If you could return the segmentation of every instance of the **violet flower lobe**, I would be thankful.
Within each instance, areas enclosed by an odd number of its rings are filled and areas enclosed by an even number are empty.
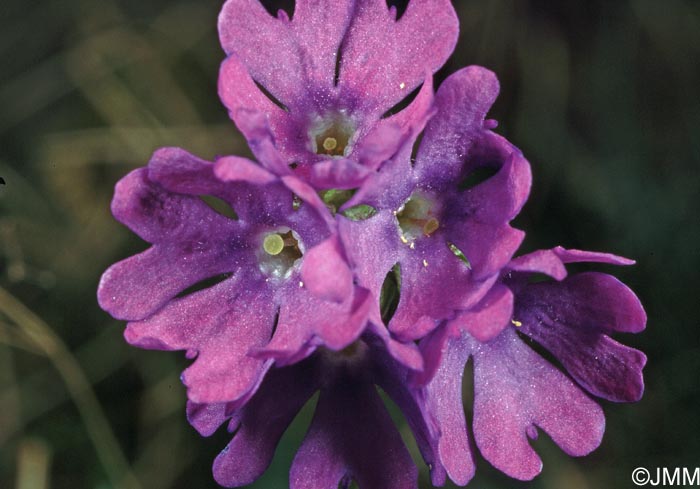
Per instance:
[[[379,298],[386,275],[393,270],[400,279],[400,301],[387,328],[403,342],[417,339],[431,331],[442,321],[474,306],[489,290],[522,241],[524,233],[511,227],[509,222],[516,216],[528,196],[531,180],[530,167],[520,151],[503,138],[492,132],[493,122],[484,119],[499,91],[496,76],[486,69],[474,66],[459,71],[443,82],[435,97],[436,113],[426,126],[414,164],[410,159],[411,146],[407,145],[359,188],[344,208],[365,204],[377,210],[376,215],[364,221],[339,220],[340,235],[359,284]],[[490,177],[482,181],[470,182],[484,172]],[[380,313],[375,308],[372,313],[375,319]]]
[[[425,104],[420,100],[431,96],[430,75],[442,65],[453,49],[457,39],[458,22],[453,8],[448,0],[412,0],[401,18],[396,21],[396,8],[388,8],[384,0],[341,0],[330,2],[314,0],[297,0],[291,20],[282,9],[276,18],[270,15],[258,0],[227,0],[219,17],[220,40],[229,58],[222,65],[219,81],[219,92],[233,119],[247,138],[247,117],[254,112],[267,116],[278,149],[301,177],[331,188],[322,175],[330,171],[362,175],[365,167],[376,169],[385,155],[411,135],[410,126],[417,110],[405,110],[385,119],[381,117],[427,79],[421,93],[411,106]]]
[[[425,421],[431,418],[424,415],[412,394],[407,369],[393,358],[380,338],[369,332],[346,349],[338,352],[320,349],[307,359],[287,367],[271,369],[256,394],[243,406],[228,404],[188,404],[188,419],[204,437],[213,434],[219,426],[228,421],[228,431],[234,433],[231,441],[215,460],[213,467],[214,476],[218,483],[226,487],[237,487],[252,483],[266,470],[283,433],[302,407],[317,390],[320,394],[311,426],[294,459],[290,473],[291,489],[348,487],[353,479],[362,489],[417,489],[417,470],[402,440],[377,391],[377,386],[382,388],[400,407],[417,436],[419,445],[427,462],[432,463],[437,434]]]
[[[365,330],[370,297],[367,291],[355,286],[332,227],[332,219],[315,211],[323,206],[302,202],[278,178],[246,159],[228,156],[210,164],[174,147],[157,150],[148,167],[133,171],[118,183],[112,207],[115,217],[153,246],[144,252],[111,266],[103,275],[97,295],[101,306],[116,318],[129,320],[125,336],[131,344],[150,349],[185,350],[197,360],[182,374],[190,399],[196,402],[242,402],[253,393],[274,360],[253,354],[274,344],[276,363],[295,362],[310,354],[319,344],[338,351],[353,342]],[[236,215],[231,218],[217,213],[199,198],[212,195],[231,206]],[[323,261],[325,274],[317,273],[318,263]],[[313,199],[315,192],[299,192]],[[214,277],[219,283],[202,283]],[[326,292],[320,297],[312,289]]]
[[[532,479],[542,470],[542,462],[527,441],[536,437],[540,427],[569,455],[580,456],[590,453],[600,444],[606,423],[602,410],[586,393],[616,402],[632,402],[640,399],[644,389],[642,371],[647,359],[642,352],[618,343],[608,336],[616,332],[635,333],[645,329],[646,315],[638,299],[630,289],[609,274],[586,272],[567,276],[565,264],[577,262],[596,262],[628,266],[633,262],[613,255],[555,248],[515,258],[504,271],[499,282],[478,306],[442,326],[421,343],[428,364],[425,376],[436,366],[436,372],[421,393],[426,410],[434,414],[441,434],[437,446],[437,459],[455,483],[464,485],[472,478],[475,469],[462,403],[462,372],[471,357],[474,364],[473,435],[480,453],[494,466],[511,477],[523,480]],[[562,372],[527,345],[531,340],[552,354],[570,376]],[[556,281],[532,282],[532,274],[547,274]]]

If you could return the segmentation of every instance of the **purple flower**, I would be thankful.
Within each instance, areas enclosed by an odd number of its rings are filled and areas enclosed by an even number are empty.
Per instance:
[[[222,65],[219,83],[219,92],[233,119],[247,138],[251,137],[247,120],[251,114],[260,113],[267,117],[278,148],[297,174],[320,188],[352,188],[354,181],[369,169],[373,170],[407,138],[416,138],[413,128],[424,115],[432,93],[431,74],[441,66],[452,51],[457,40],[458,24],[454,10],[448,0],[411,1],[401,19],[397,20],[395,7],[388,9],[385,0],[339,0],[331,2],[297,0],[292,19],[282,10],[273,18],[257,0],[227,0],[219,17],[220,40],[228,58]],[[424,88],[408,109],[382,119],[383,114],[409,95],[422,82]],[[338,174],[353,177],[350,182],[337,178]],[[336,174],[336,179],[328,179],[328,172]]]
[[[433,474],[434,483],[444,482],[443,468],[457,484],[464,485],[472,478],[475,468],[462,406],[461,375],[470,357],[474,364],[474,387],[473,432],[476,445],[483,456],[497,468],[512,477],[523,480],[533,479],[541,470],[543,464],[528,442],[542,429],[570,456],[587,455],[601,443],[605,422],[602,410],[585,392],[615,402],[632,402],[640,399],[644,389],[642,373],[646,360],[644,353],[619,343],[608,336],[616,332],[635,333],[644,330],[647,316],[634,293],[614,277],[603,273],[587,272],[567,276],[565,263],[594,262],[629,266],[633,262],[613,255],[555,248],[537,252],[514,259],[504,271],[499,281],[478,306],[448,322],[421,343],[429,367],[418,380],[423,380],[436,367],[436,372],[423,391],[425,410],[435,415],[440,434],[436,451],[441,469]],[[532,341],[546,350],[562,365],[569,377],[528,346]],[[551,275],[556,281],[532,281],[533,274]]]
[[[282,435],[301,408],[317,390],[320,394],[311,426],[294,459],[290,473],[290,487],[294,489],[325,487],[345,487],[353,478],[361,488],[390,488],[405,489],[417,487],[417,470],[375,387],[380,386],[400,407],[417,435],[420,446],[427,460],[432,460],[432,442],[437,436],[426,424],[425,418],[410,389],[407,370],[387,354],[381,341],[369,332],[343,351],[335,352],[321,349],[304,361],[284,368],[274,368],[269,372],[256,394],[242,407],[224,403],[214,404],[188,403],[188,419],[204,437],[213,434],[219,426],[228,421],[228,431],[234,433],[231,441],[215,460],[212,470],[218,483],[227,487],[237,487],[252,483],[266,470]]]
[[[455,46],[457,21],[449,0],[412,0],[400,20],[384,0],[297,0],[292,20],[282,11],[273,18],[257,0],[227,0],[219,19],[220,38],[227,55],[219,77],[219,94],[260,164],[231,155],[208,163],[174,147],[158,150],[147,167],[132,172],[118,183],[112,206],[114,216],[152,246],[145,251],[108,268],[97,291],[100,305],[116,318],[127,320],[126,341],[143,349],[184,350],[193,363],[181,376],[188,390],[188,420],[205,437],[225,423],[234,437],[213,463],[216,481],[230,488],[251,483],[264,472],[285,429],[315,392],[320,391],[314,419],[291,467],[290,484],[294,489],[347,486],[353,479],[363,488],[416,488],[418,473],[377,391],[378,386],[402,409],[437,486],[448,478],[465,485],[475,471],[462,403],[461,381],[466,362],[474,359],[474,438],[479,451],[496,467],[514,478],[531,479],[541,470],[541,461],[527,442],[542,428],[570,455],[585,455],[599,445],[604,429],[603,411],[585,392],[613,401],[636,401],[642,396],[644,355],[609,338],[613,332],[641,332],[647,319],[635,294],[610,275],[590,272],[567,276],[566,263],[585,261],[624,265],[632,262],[615,256],[554,248],[512,259],[525,234],[510,225],[530,194],[530,165],[517,148],[493,131],[497,123],[485,118],[500,91],[494,73],[474,65],[451,75],[433,95],[432,76]],[[422,84],[416,98],[398,114],[383,116]],[[529,347],[531,342],[548,351],[569,375],[562,372]],[[533,274],[547,274],[555,281],[534,281]],[[424,132],[415,157],[411,156],[419,133]]]
[[[243,158],[224,157],[211,164],[176,148],[165,148],[155,153],[148,167],[134,171],[118,182],[112,208],[115,217],[152,245],[148,250],[112,266],[103,276],[98,291],[99,304],[116,318],[129,321],[125,336],[130,343],[144,348],[187,351],[197,361],[182,374],[190,399],[196,402],[244,402],[255,390],[274,360],[279,366],[301,360],[322,345],[336,351],[347,347],[366,330],[376,329],[397,357],[419,369],[422,362],[414,345],[402,345],[392,340],[387,332],[366,323],[372,301],[368,291],[355,285],[334,229],[334,222],[313,191],[300,182],[283,182],[259,166]],[[202,196],[212,196],[229,205],[235,212],[234,219],[219,214],[202,201]],[[287,186],[299,189],[294,195]],[[216,278],[215,285],[205,282]]]
[[[407,145],[374,176],[366,181],[344,208],[367,204],[378,211],[375,216],[363,221],[340,220],[338,225],[349,259],[360,285],[378,297],[387,274],[394,270],[400,280],[400,302],[388,326],[392,334],[405,341],[417,339],[429,332],[442,321],[451,318],[460,311],[471,309],[489,290],[522,241],[524,233],[511,227],[509,223],[520,210],[529,193],[531,178],[529,164],[518,149],[490,130],[495,123],[484,119],[498,92],[498,83],[494,74],[481,67],[469,67],[452,75],[442,84],[435,97],[436,115],[428,122],[414,165],[410,159],[411,146]],[[470,179],[488,172],[490,178],[470,184]],[[375,302],[372,314],[375,319],[379,314]]]

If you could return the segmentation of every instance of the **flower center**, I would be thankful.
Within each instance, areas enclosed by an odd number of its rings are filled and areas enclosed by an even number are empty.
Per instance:
[[[324,139],[323,142],[322,146],[324,150],[328,152],[332,152],[334,150],[338,147],[338,142],[336,138],[329,136]]]
[[[336,353],[339,355],[346,358],[351,358],[357,355],[363,351],[364,345],[359,342],[360,341],[356,341],[343,349]]]
[[[369,348],[363,341],[358,339],[341,350],[336,351],[323,347],[320,350],[325,360],[329,366],[338,367],[346,367],[360,364],[365,358]]]
[[[346,156],[350,151],[355,133],[355,125],[351,119],[342,111],[338,113],[329,115],[323,118],[319,117],[312,125],[309,131],[309,136],[312,150],[319,155],[336,156]]]
[[[430,198],[422,194],[414,193],[402,207],[395,213],[401,233],[401,238],[404,243],[410,243],[421,237],[428,237],[435,233],[440,227],[440,223],[437,218],[438,212],[437,204]]]
[[[356,189],[329,189],[318,192],[321,198],[331,213],[335,215],[342,206],[348,201],[349,201],[356,192]]]
[[[262,242],[258,252],[259,266],[261,271],[270,277],[284,279],[289,278],[294,268],[303,255],[303,247],[297,234],[288,228],[284,228],[265,234],[262,238]]]

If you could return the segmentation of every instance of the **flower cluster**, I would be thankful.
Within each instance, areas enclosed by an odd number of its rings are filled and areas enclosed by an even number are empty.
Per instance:
[[[376,388],[381,388],[404,413],[435,484],[467,484],[474,474],[472,435],[481,455],[503,472],[517,479],[530,479],[540,472],[542,463],[527,441],[543,429],[569,455],[584,455],[599,446],[604,428],[603,413],[588,394],[612,401],[636,401],[642,396],[645,355],[610,338],[613,332],[641,332],[647,319],[635,294],[610,275],[590,272],[567,275],[567,263],[588,261],[628,266],[633,262],[613,255],[555,248],[515,257],[525,233],[510,226],[529,196],[531,169],[519,149],[494,132],[496,122],[485,118],[499,91],[496,75],[476,65],[456,72],[433,91],[432,76],[453,50],[459,32],[455,14],[448,0],[412,0],[401,17],[382,0],[297,0],[292,19],[282,10],[275,18],[256,0],[227,0],[219,18],[220,39],[227,54],[219,78],[219,93],[234,122],[245,136],[257,161],[229,155],[208,163],[178,148],[160,148],[146,167],[133,171],[118,183],[112,206],[113,216],[150,244],[149,250],[109,267],[99,284],[98,301],[113,317],[128,321],[125,336],[130,344],[149,349],[184,350],[193,363],[181,376],[187,389],[189,422],[206,437],[225,423],[233,438],[214,462],[214,478],[226,488],[252,484],[267,468],[284,431],[305,403],[320,390],[312,423],[289,472],[291,488],[346,488],[353,480],[362,488],[416,488],[418,472]],[[470,358],[474,365],[474,404],[471,430],[467,428],[461,391],[463,371]],[[412,92],[416,96],[403,110],[390,114]],[[545,359],[538,351],[548,351],[560,367]]]

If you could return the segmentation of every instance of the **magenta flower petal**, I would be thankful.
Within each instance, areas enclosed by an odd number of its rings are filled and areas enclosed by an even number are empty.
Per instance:
[[[248,72],[246,67],[236,55],[231,55],[222,64],[219,75],[218,88],[219,95],[223,103],[227,107],[230,116],[247,140],[257,157],[261,157],[256,153],[268,151],[259,131],[260,118],[264,120],[274,137],[272,141],[281,154],[285,155],[285,165],[279,165],[275,159],[269,167],[279,170],[282,174],[287,173],[286,162],[300,161],[308,157],[309,149],[309,122],[302,120],[277,105],[260,90]]]
[[[229,431],[235,432],[231,441],[215,460],[213,470],[216,481],[224,487],[240,487],[254,482],[269,466],[280,438],[304,404],[318,387],[313,363],[303,362],[294,366],[271,370],[256,395],[242,408],[235,412],[229,426]],[[202,413],[195,420],[201,427],[209,424]],[[215,408],[214,422],[220,421],[220,408]]]
[[[219,80],[219,93],[231,116],[249,141],[256,138],[249,131],[247,120],[251,112],[266,115],[277,148],[299,176],[306,180],[314,163],[346,156],[374,170],[394,152],[403,138],[416,139],[419,130],[412,133],[409,128],[423,124],[432,102],[432,86],[429,81],[409,108],[394,116],[381,119],[384,114],[413,91],[444,63],[456,42],[458,27],[454,10],[448,0],[430,0],[411,3],[400,20],[395,20],[396,12],[380,0],[343,0],[322,4],[314,0],[298,0],[291,21],[282,10],[277,18],[269,15],[257,0],[227,0],[219,19],[220,39],[229,58],[223,63]],[[373,132],[389,136],[382,151],[363,148],[377,139]],[[321,178],[320,187],[330,184]],[[337,188],[350,188],[347,182]],[[387,126],[398,126],[398,133]]]
[[[113,205],[115,217],[154,245],[151,249],[113,265],[103,274],[98,291],[98,300],[102,308],[118,319],[137,320],[147,317],[183,290],[205,279],[230,271],[232,255],[240,245],[233,241],[226,243],[204,237],[211,235],[217,236],[223,230],[231,230],[233,225],[224,218],[212,212],[201,201],[168,193],[147,179],[146,170],[142,169],[130,173],[117,185]]]
[[[246,138],[254,139],[256,135],[250,131],[252,127],[248,119],[255,114],[259,114],[266,118],[272,132],[278,135],[293,135],[298,128],[294,120],[287,111],[277,105],[259,89],[244,63],[236,55],[231,55],[221,65],[218,81],[218,93],[223,103],[229,110],[229,115],[237,124]],[[294,138],[280,140],[278,136],[277,142],[283,151],[289,151],[288,145],[293,144]]]
[[[320,348],[311,357],[291,366],[271,369],[257,391],[246,403],[188,404],[188,420],[206,437],[229,419],[228,430],[234,433],[232,440],[214,462],[214,474],[218,483],[227,487],[235,487],[251,483],[261,475],[269,463],[283,433],[301,407],[317,389],[321,390],[314,420],[293,464],[290,477],[292,487],[337,487],[354,479],[362,487],[416,487],[417,471],[374,385],[380,386],[400,407],[416,436],[420,448],[428,464],[433,462],[438,433],[430,415],[425,409],[421,399],[407,381],[409,370],[389,355],[384,341],[371,332],[339,353]],[[440,466],[436,466],[435,476],[444,480],[445,475]]]
[[[467,190],[464,194],[465,203],[461,209],[453,209],[457,212],[466,213],[488,223],[502,223],[512,220],[520,211],[528,198],[532,179],[530,165],[519,150],[513,146],[500,136],[491,132],[485,132],[478,143],[473,148],[473,153],[478,153],[478,159],[475,155],[475,161],[481,161],[484,166],[489,166],[497,162],[504,162],[496,174],[481,184]]]
[[[396,362],[396,356],[384,345],[378,345],[372,358],[372,370],[376,384],[393,400],[400,409],[412,431],[424,461],[430,467],[432,480],[435,485],[443,485],[446,479],[446,474],[443,467],[436,459],[437,444],[439,437],[439,430],[435,422],[434,413],[429,410],[425,404],[424,397],[420,391],[413,388],[409,378],[416,372],[406,368],[406,362]],[[392,356],[385,355],[388,351]]]
[[[340,239],[345,244],[345,248],[352,271],[358,282],[372,292],[375,299],[371,313],[375,321],[381,321],[379,302],[382,285],[387,274],[398,261],[398,228],[394,223],[394,216],[388,212],[383,212],[364,221],[353,221],[346,219],[339,219],[338,226]]]
[[[413,179],[413,172],[410,160],[399,153],[384,163],[380,171],[372,175],[372,178],[368,178],[351,199],[344,206],[350,207],[362,204],[370,205],[381,211],[395,211],[408,199],[416,185]]]
[[[498,80],[493,72],[478,66],[470,66],[451,75],[441,84],[435,99],[437,113],[431,120],[426,130],[416,161],[416,170],[420,173],[427,172],[432,179],[438,179],[442,182],[449,182],[460,177],[463,173],[464,156],[469,154],[482,129],[486,115],[496,99],[499,91]],[[473,162],[478,164],[479,160]]]
[[[282,10],[277,18],[270,15],[258,0],[227,0],[219,16],[219,36],[225,52],[230,55],[235,54],[246,67],[252,77],[284,104],[288,106],[308,91],[310,85],[317,90],[330,90],[334,84],[337,55],[353,14],[355,2],[347,0],[336,1],[331,3],[314,0],[297,0],[294,15],[291,21]]]
[[[167,305],[146,319],[128,323],[125,333],[126,340],[132,345],[144,348],[162,350],[187,350],[203,338],[207,338],[213,329],[222,328],[220,322],[226,319],[229,311],[234,311],[242,305],[241,300],[257,300],[254,294],[245,293],[245,286],[239,277],[231,277],[213,286],[170,301]],[[274,309],[264,308],[260,313],[260,317],[263,321],[269,317],[270,321],[274,318]],[[261,302],[269,301],[271,297],[264,297]],[[261,329],[271,329],[272,324],[268,328]]]
[[[165,147],[155,151],[146,169],[148,181],[158,185],[171,193],[193,195],[214,195],[227,196],[226,187],[222,182],[215,177],[212,163],[197,157],[180,148],[174,147]],[[241,157],[240,161],[255,164]],[[258,183],[272,183],[272,179],[267,181]],[[153,226],[149,221],[148,225]]]
[[[634,262],[611,254],[553,248],[512,259],[525,233],[510,226],[528,198],[532,179],[530,165],[519,149],[493,131],[497,122],[485,119],[500,90],[498,80],[491,71],[474,65],[451,75],[434,94],[432,77],[454,49],[459,28],[450,0],[411,0],[402,16],[384,0],[296,0],[292,17],[282,10],[271,16],[260,0],[226,0],[219,18],[219,34],[226,56],[219,75],[219,95],[259,163],[234,155],[207,162],[175,147],[157,150],[147,168],[132,172],[118,184],[112,206],[115,217],[149,243],[149,250],[109,267],[98,289],[99,304],[115,317],[129,320],[125,333],[128,343],[143,348],[184,351],[191,364],[181,376],[188,392],[187,420],[205,437],[226,423],[233,439],[214,461],[214,478],[227,488],[251,484],[264,473],[286,428],[316,390],[321,390],[313,421],[290,469],[290,488],[345,488],[353,481],[363,489],[418,488],[418,472],[378,392],[383,390],[404,414],[435,485],[468,483],[475,473],[474,446],[497,468],[514,478],[531,480],[543,466],[529,442],[542,428],[568,455],[583,456],[601,444],[605,421],[601,409],[587,393],[615,401],[637,401],[643,393],[644,354],[610,338],[616,332],[640,332],[647,317],[635,293],[611,276],[595,272],[567,276],[566,263],[587,262],[628,265]],[[462,375],[470,358],[474,367],[473,446],[463,407]],[[556,367],[537,353],[541,347],[558,359]],[[556,280],[536,283],[531,275],[543,273]]]
[[[203,230],[187,225],[190,220],[201,221],[206,231],[221,225],[226,221],[219,216],[211,214],[205,205],[192,199],[167,192],[149,178],[147,169],[142,168],[131,172],[117,183],[111,207],[112,212],[117,220],[128,227],[143,239],[151,243],[166,241],[195,241]],[[155,153],[153,160],[157,160],[159,153]]]
[[[473,282],[471,270],[461,262],[445,244],[430,242],[424,247],[417,242],[412,254],[406,253],[401,261],[401,295],[399,305],[389,325],[389,330],[400,338],[409,339],[415,336],[412,332],[416,323],[423,334],[431,329],[425,327],[425,316],[433,317],[433,329],[441,319],[451,318],[457,310],[466,310],[475,305],[489,290],[494,281]]]
[[[305,154],[308,135],[304,133],[305,127],[296,120],[285,110],[279,107],[259,89],[245,67],[234,54],[222,63],[219,76],[218,87],[219,95],[223,103],[228,109],[230,116],[246,139],[253,152],[259,160],[266,160],[265,154],[272,152],[268,143],[273,143],[275,147],[291,161],[300,158]],[[262,162],[268,167],[282,174],[290,173],[286,161],[281,161],[279,155],[273,154],[269,162]],[[266,132],[275,135],[270,139]]]
[[[576,387],[572,381],[524,344],[513,329],[508,329],[492,342],[473,345],[475,383],[474,388],[474,431],[476,443],[482,455],[497,468],[512,477],[523,480],[530,480],[541,472],[542,462],[529,444],[527,439],[537,437],[535,427],[542,428],[568,455],[579,456],[588,454],[600,444],[604,430],[605,422],[601,408]]]
[[[371,170],[367,167],[348,159],[341,159],[337,160],[326,160],[315,164],[311,169],[309,181],[315,188],[322,189],[351,189],[359,187],[367,178],[371,174]]]
[[[186,411],[188,421],[198,432],[201,436],[210,436],[215,433],[218,428],[229,418],[227,410],[228,403],[199,404],[191,401],[187,401]]]
[[[251,76],[289,108],[298,102],[300,97],[309,99],[333,92],[337,83],[339,91],[349,93],[351,106],[380,115],[405,97],[422,82],[426,71],[436,71],[449,56],[457,40],[458,22],[452,6],[445,0],[433,0],[411,3],[399,22],[395,18],[396,12],[380,0],[341,0],[331,3],[308,0],[298,0],[291,22],[283,12],[276,18],[269,15],[257,0],[228,0],[219,16],[219,32],[222,45],[227,54],[235,54],[247,68]],[[339,60],[340,70],[336,81],[336,67]]]
[[[594,395],[610,400],[632,402],[640,399],[644,389],[642,373],[646,358],[642,352],[625,346],[611,339],[606,333],[619,332],[637,333],[644,329],[646,315],[638,299],[630,289],[610,275],[590,272],[574,275],[559,283],[538,283],[528,286],[519,294],[515,316],[522,324],[521,330],[555,355],[577,382]]]
[[[399,151],[404,151],[408,153],[400,157],[405,159],[409,156],[416,138],[423,130],[427,122],[435,113],[433,105],[434,98],[432,76],[427,76],[416,98],[403,110],[389,117],[380,120],[374,127],[361,141],[359,145],[358,158],[363,165],[376,170],[380,164],[396,156]]]
[[[557,280],[562,280],[566,277],[568,273],[564,264],[557,254],[552,250],[537,250],[537,251],[521,256],[515,258],[509,263],[508,268],[514,272],[531,273],[543,273]]]
[[[214,165],[173,147],[158,151],[147,168],[132,173],[118,184],[113,208],[116,216],[153,245],[148,251],[112,266],[103,276],[98,294],[101,305],[115,316],[131,320],[126,332],[127,340],[139,347],[187,351],[187,357],[196,361],[182,375],[190,400],[199,403],[231,403],[242,406],[255,392],[274,359],[283,364],[298,362],[321,346],[340,351],[367,331],[374,298],[366,290],[353,284],[353,274],[346,261],[343,248],[334,234],[335,221],[312,187],[291,175],[279,178],[246,159],[234,157],[220,158]],[[204,202],[203,196],[214,196],[231,206],[236,215],[227,218]],[[420,369],[420,357],[417,350],[395,345],[394,350],[410,364]],[[214,286],[207,281],[233,276]],[[191,287],[205,288],[190,294]]]
[[[419,347],[424,359],[424,365],[422,370],[418,372],[412,372],[410,378],[410,382],[413,386],[422,387],[429,383],[435,375],[437,370],[441,364],[446,342],[454,335],[455,331],[451,328],[445,327],[443,323],[420,340]]]
[[[626,258],[607,253],[583,251],[579,250],[566,249],[559,246],[551,249],[539,250],[513,259],[508,267],[510,270],[519,272],[544,273],[558,280],[563,280],[567,274],[564,264],[583,262],[600,263],[616,265],[633,265],[635,262]]]
[[[387,273],[397,264],[401,274],[400,301],[388,327],[397,340],[406,341],[420,338],[444,320],[448,320],[476,305],[493,285],[523,240],[524,233],[511,227],[509,223],[520,210],[528,195],[531,181],[530,167],[520,151],[503,138],[490,131],[484,119],[498,91],[498,83],[492,72],[473,66],[445,80],[435,98],[437,112],[427,125],[414,168],[405,154],[397,155],[383,165],[380,171],[366,180],[346,206],[369,205],[378,210],[375,216],[359,224],[339,222],[339,233],[359,284],[378,296]],[[493,169],[494,175],[468,186],[469,178],[483,168]]]
[[[247,159],[234,156],[223,157],[212,163],[201,159],[178,148],[164,148],[155,152],[147,168],[148,179],[174,194],[185,194],[198,198],[185,200],[195,202],[201,206],[200,197],[207,195],[215,196],[235,207],[235,212],[241,220],[253,222],[261,221],[263,213],[278,221],[294,221],[294,216],[301,216],[293,223],[296,228],[301,226],[321,229],[324,225],[318,220],[323,219],[329,224],[333,222],[317,194],[306,185],[307,190],[303,189],[304,182],[286,184],[287,178],[297,182],[293,176],[280,177],[271,173],[261,166]],[[316,212],[291,213],[294,195],[289,190],[312,205]],[[278,154],[272,145],[268,145],[268,156]],[[253,198],[261,188],[266,188],[266,194],[257,198]],[[214,215],[210,209],[202,208],[206,216]],[[261,129],[264,133],[263,139],[269,138],[269,131]]]
[[[365,95],[361,101],[369,110],[384,112],[404,98],[424,80],[426,71],[435,71],[440,68],[454,48],[458,33],[458,20],[449,1],[439,0],[411,1],[400,20],[395,20],[396,10],[388,10],[384,0],[359,0],[355,2],[353,20],[343,42],[338,84],[342,91],[354,94],[361,93]]]
[[[305,182],[297,177],[288,175],[281,178],[282,182],[286,185],[288,189],[292,191],[296,197],[309,204],[321,214],[329,227],[333,227],[335,225],[335,221],[328,211],[327,207],[318,194],[315,189]]]
[[[183,382],[188,388],[188,399],[198,403],[212,403],[239,399],[257,386],[266,368],[265,361],[248,356],[250,348],[261,347],[269,341],[274,323],[275,309],[269,291],[249,292],[245,290],[246,284],[234,278],[210,288],[171,302],[160,311],[146,320],[129,323],[125,335],[127,341],[135,346],[152,349],[185,350],[197,351],[198,355],[193,365],[186,369],[182,377]]]
[[[240,109],[236,111],[236,118],[239,128],[244,135],[254,155],[262,165],[279,176],[291,174],[291,170],[276,147],[274,138],[267,114],[254,110]]]
[[[295,489],[314,488],[336,489],[342,483],[354,478],[360,487],[370,489],[401,488],[417,488],[418,472],[374,386],[350,381],[322,390],[311,426],[293,462],[290,474],[290,488]]]
[[[572,249],[565,249],[561,247],[556,247],[551,250],[561,259],[563,263],[574,263],[583,262],[600,263],[616,265],[634,265],[635,261],[609,253],[585,251]]]
[[[437,463],[442,465],[450,478],[458,485],[466,485],[472,478],[475,472],[475,463],[468,436],[463,405],[462,380],[463,372],[471,353],[469,345],[459,338],[448,339],[445,333],[448,330],[444,328],[433,333],[428,350],[432,355],[439,357],[439,362],[427,360],[430,364],[439,365],[426,390],[426,408],[436,419],[440,434],[437,446],[438,458]],[[424,349],[429,344],[425,343],[421,345]]]
[[[339,303],[343,302],[351,296],[353,289],[353,278],[352,273],[343,254],[343,250],[337,236],[333,236],[313,248],[307,252],[301,268],[301,274],[303,285],[320,298]]]
[[[395,360],[404,367],[413,371],[421,371],[424,367],[423,357],[417,345],[411,341],[403,342],[395,339],[381,322],[372,321],[367,330],[372,333],[382,342],[384,350]]]
[[[630,289],[610,275],[588,272],[567,277],[563,262],[592,260],[606,263],[629,264],[630,260],[607,254],[567,250],[557,247],[516,258],[502,270],[500,279],[480,303],[437,328],[420,342],[426,368],[409,376],[424,398],[426,412],[434,414],[439,434],[437,460],[456,483],[466,484],[473,474],[473,460],[469,451],[463,412],[458,408],[462,398],[460,376],[470,357],[474,358],[475,393],[473,430],[476,443],[482,455],[500,470],[514,478],[530,480],[541,471],[542,462],[527,441],[537,436],[537,428],[543,429],[568,454],[578,456],[587,454],[599,445],[604,429],[604,419],[601,409],[584,391],[615,401],[634,401],[640,398],[644,388],[642,370],[646,361],[645,354],[615,342],[608,335],[615,332],[639,332],[645,327],[646,315],[638,299]],[[573,380],[539,355],[524,342],[521,335],[530,337],[554,355]],[[533,273],[551,274],[557,281],[529,282]],[[450,399],[453,403],[444,409],[441,404]],[[439,447],[448,443],[450,448],[443,450]]]
[[[223,182],[245,182],[257,185],[263,185],[271,183],[275,181],[277,177],[258,165],[247,159],[233,156],[227,156],[219,159],[214,166],[214,173],[217,178]]]
[[[371,303],[371,297],[365,289],[356,287],[354,295],[348,296],[343,303],[325,302],[310,293],[302,294],[296,293],[296,301],[281,301],[278,322],[274,335],[266,346],[256,351],[256,356],[263,358],[274,358],[279,365],[285,365],[299,361],[307,356],[318,346],[324,345],[333,350],[339,350],[346,347],[358,338],[367,327],[367,320]]]
[[[496,284],[478,305],[471,309],[461,313],[454,319],[448,322],[447,328],[455,331],[454,336],[459,336],[463,330],[467,332],[479,342],[487,342],[499,335],[501,331],[509,325],[513,314],[513,294],[508,287]]]
[[[483,280],[498,273],[508,264],[510,259],[520,246],[525,236],[524,232],[507,225],[496,226],[475,221],[464,223],[461,227],[457,227],[451,235],[451,242],[457,246],[469,260],[472,280]]]

